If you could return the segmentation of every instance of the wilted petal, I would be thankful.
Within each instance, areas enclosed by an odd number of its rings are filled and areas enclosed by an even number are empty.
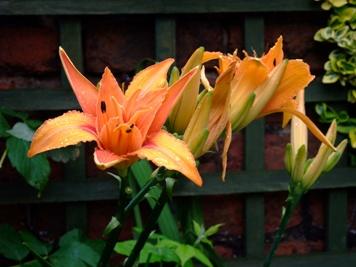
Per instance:
[[[227,155],[229,148],[231,144],[232,138],[232,125],[229,121],[226,127],[226,135],[224,143],[223,151],[221,156],[222,158],[222,173],[221,177],[223,181],[225,181],[227,166]]]
[[[162,130],[151,137],[148,141],[142,148],[135,152],[138,157],[147,159],[151,161],[158,166],[162,166],[168,169],[177,171],[183,174],[189,179],[199,186],[203,185],[202,184],[202,180],[198,171],[196,167],[195,160],[189,149],[186,144],[182,141],[176,138],[172,135]]]
[[[96,114],[96,107],[97,103],[98,93],[95,86],[85,77],[80,73],[69,58],[64,50],[60,46],[59,53],[61,61],[68,79],[71,86],[82,109],[86,113],[94,115]]]
[[[89,114],[82,113],[77,111],[70,111],[56,118],[45,121],[37,130],[34,135],[28,154],[30,157],[42,152],[67,146],[76,144],[80,142],[95,141],[97,140],[95,133],[95,122],[94,117]]]
[[[167,82],[167,74],[168,70],[174,61],[174,59],[168,58],[168,59],[148,67],[136,74],[125,93],[126,96],[129,97],[137,90],[148,91],[156,90],[165,86]]]

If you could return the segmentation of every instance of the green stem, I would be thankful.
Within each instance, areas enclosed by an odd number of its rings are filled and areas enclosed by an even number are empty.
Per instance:
[[[7,150],[6,148],[1,156],[0,161],[0,168],[2,168],[4,161],[7,155]]]
[[[292,197],[288,196],[284,210],[278,230],[276,234],[271,248],[268,255],[265,260],[264,263],[263,267],[268,267],[271,265],[272,259],[275,253],[275,252],[279,245],[282,238],[283,234],[285,231],[290,218],[295,208],[299,202],[301,195],[292,195]]]
[[[128,200],[128,197],[125,191],[127,184],[127,177],[123,177],[121,180],[119,187],[119,208],[118,212],[115,215],[115,217],[119,223],[119,224],[116,228],[111,231],[105,244],[105,246],[102,253],[98,263],[97,266],[100,267],[104,267],[108,266],[109,261],[113,250],[118,239],[118,237],[121,231],[124,217],[125,213],[125,207]]]
[[[126,267],[132,267],[135,263],[138,257],[140,252],[144,246],[150,234],[154,228],[160,215],[163,208],[168,200],[168,194],[167,194],[165,182],[161,183],[163,184],[162,192],[150,216],[147,224],[145,228],[141,233],[134,247],[126,261],[123,266]]]
[[[128,182],[126,177],[122,179],[120,187],[119,205],[119,209],[115,216],[116,219],[120,224],[110,232],[100,259],[97,266],[99,267],[103,267],[107,266],[110,259],[111,255],[118,240],[120,233],[122,229],[124,219],[125,219],[127,214],[142,200],[145,195],[150,189],[153,186],[157,184],[159,179],[156,175],[149,180],[135,196],[132,200],[128,202],[128,197],[125,191]]]

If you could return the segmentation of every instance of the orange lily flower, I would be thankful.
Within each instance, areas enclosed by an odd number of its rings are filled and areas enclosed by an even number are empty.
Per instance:
[[[297,104],[295,98],[299,91],[304,89],[315,77],[310,74],[309,65],[298,59],[292,60],[283,59],[283,40],[280,36],[275,44],[265,55],[260,58],[249,56],[245,51],[245,58],[239,59],[236,54],[230,55],[224,55],[219,52],[209,52],[203,57],[203,61],[208,61],[214,59],[219,59],[219,65],[218,72],[223,71],[227,65],[234,61],[235,63],[235,74],[231,82],[231,106],[230,119],[233,130],[239,130],[245,127],[255,119],[265,116],[272,113],[280,112],[284,113],[283,122],[284,127],[294,115],[301,119],[318,139],[330,147],[335,149],[328,139],[323,135],[314,123],[302,113],[297,111]]]
[[[76,144],[80,142],[94,141],[98,144],[94,154],[94,161],[100,169],[106,169],[114,166],[120,169],[125,169],[136,160],[145,158],[157,165],[180,172],[196,184],[202,186],[202,180],[196,167],[194,158],[185,143],[172,135],[161,129],[173,107],[185,88],[197,71],[197,68],[191,71],[169,87],[166,80],[167,72],[174,60],[168,59],[147,68],[137,74],[124,94],[110,70],[106,68],[97,88],[77,70],[63,49],[60,48],[59,52],[61,60],[68,78],[83,112],[75,111],[70,111],[56,118],[47,120],[35,133],[28,155],[33,156],[39,153],[54,149]]]

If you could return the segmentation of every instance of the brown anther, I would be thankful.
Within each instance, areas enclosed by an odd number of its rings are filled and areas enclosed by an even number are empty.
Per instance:
[[[101,112],[104,113],[106,112],[106,103],[103,101],[102,100],[100,104]]]

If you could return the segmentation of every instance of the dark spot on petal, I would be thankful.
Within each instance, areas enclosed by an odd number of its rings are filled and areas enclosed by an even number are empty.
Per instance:
[[[129,133],[133,131],[131,130],[133,129],[129,128],[127,130],[126,128],[126,133]]]
[[[106,103],[103,101],[102,100],[100,104],[101,112],[104,113],[106,112]]]
[[[128,127],[131,129],[135,126],[133,123]]]
[[[273,60],[273,65],[276,66],[276,59]]]

